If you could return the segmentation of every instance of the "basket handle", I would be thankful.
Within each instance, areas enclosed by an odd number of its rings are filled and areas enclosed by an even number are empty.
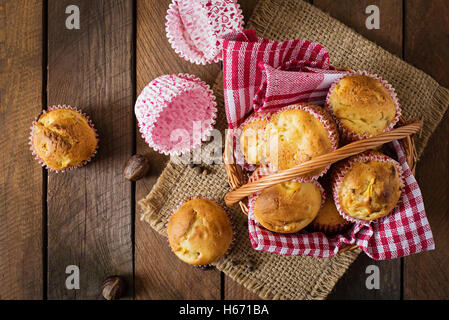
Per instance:
[[[227,205],[231,206],[248,196],[255,193],[277,184],[289,181],[299,176],[307,173],[316,169],[324,167],[346,158],[377,147],[386,143],[405,138],[420,131],[422,127],[422,120],[415,120],[410,123],[392,130],[373,137],[353,142],[331,152],[323,155],[318,156],[310,160],[292,168],[280,171],[267,176],[263,177],[256,181],[241,186],[228,193],[224,198]]]

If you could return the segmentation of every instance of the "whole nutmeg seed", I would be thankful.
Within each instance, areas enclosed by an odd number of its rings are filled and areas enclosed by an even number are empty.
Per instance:
[[[110,276],[105,279],[102,285],[102,294],[105,299],[110,300],[116,300],[123,296],[126,292],[126,287],[127,289],[126,283],[122,277],[115,275],[114,276]]]
[[[147,158],[139,154],[136,154],[131,157],[126,163],[123,170],[123,174],[125,178],[131,181],[136,181],[141,179],[148,173],[150,166],[150,164]]]

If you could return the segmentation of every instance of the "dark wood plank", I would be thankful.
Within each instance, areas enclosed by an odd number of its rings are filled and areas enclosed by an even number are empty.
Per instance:
[[[131,155],[134,138],[133,117],[133,5],[131,0],[122,1],[114,0],[50,0],[48,4],[48,104],[68,104],[79,107],[91,117],[100,135],[99,153],[90,164],[80,169],[61,174],[48,174],[48,299],[100,299],[101,283],[106,276],[116,274],[124,276],[129,284],[128,296],[133,296],[132,215],[132,203],[131,184],[122,177],[122,166]],[[65,289],[66,269],[67,265],[77,265],[80,269],[80,290],[69,290]],[[78,5],[80,10],[80,30],[69,30],[65,28],[66,10],[67,5]]]
[[[220,289],[221,285],[220,272],[215,270],[203,271],[196,270],[177,259],[170,250],[166,239],[158,234],[147,224],[139,220],[140,213],[138,204],[136,207],[137,215],[135,227],[135,257],[136,299],[220,299]],[[205,66],[192,64],[179,57],[171,47],[167,40],[165,30],[165,15],[171,0],[151,1],[139,0],[137,4],[137,31],[136,50],[137,94],[153,79],[163,74],[182,73],[188,73],[193,74],[212,85],[221,69],[220,64],[213,64]],[[146,156],[150,159],[152,167],[148,176],[136,183],[136,200],[138,201],[149,193],[166,164],[168,157],[163,156],[149,148],[137,130],[137,152]]]
[[[314,5],[322,9],[374,42],[393,53],[397,55],[401,56],[402,52],[402,0],[363,0],[359,1],[343,0],[338,1],[324,0],[313,0]],[[400,299],[401,295],[401,259],[377,262],[371,259],[362,253],[355,263],[350,267],[329,296],[329,299]],[[380,277],[380,290],[368,290],[365,285],[366,277],[366,268],[370,265],[375,265],[379,267]],[[365,25],[365,21],[368,16],[365,12],[366,7],[370,5],[377,5],[380,10],[380,29],[368,30]]]
[[[447,231],[449,227],[449,166],[449,144],[448,140],[449,126],[449,115],[447,111],[444,119],[431,138],[417,167],[417,178],[422,190],[427,214],[436,243],[436,250],[405,258],[404,273],[404,299],[449,299],[449,277],[446,271],[449,263],[449,235]],[[448,60],[449,52],[449,7],[447,1],[443,0],[426,1],[421,0],[405,1],[405,35],[404,52],[405,60],[420,68],[431,75],[443,86],[449,87],[449,64]]]
[[[41,0],[29,1],[11,1],[1,0],[0,5],[0,64],[1,68],[0,105],[0,126],[2,133],[0,141],[0,231],[0,299],[43,299],[43,275],[42,206],[43,174],[42,168],[33,158],[29,150],[28,141],[31,123],[42,109],[42,81],[43,63],[42,54],[43,20],[42,16],[43,4]]]

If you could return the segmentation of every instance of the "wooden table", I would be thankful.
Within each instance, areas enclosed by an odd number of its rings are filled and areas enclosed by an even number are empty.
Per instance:
[[[167,246],[166,240],[157,234],[146,224],[139,221],[139,212],[136,202],[150,191],[167,160],[149,149],[137,132],[133,109],[136,94],[152,79],[162,74],[183,72],[195,74],[211,85],[220,71],[220,64],[201,66],[191,64],[178,57],[165,38],[164,19],[170,0],[0,0],[1,101],[0,108],[0,151],[0,299],[100,299],[100,286],[106,275],[122,274],[131,286],[126,297],[140,299],[254,299],[258,297],[215,270],[209,271],[194,270],[176,259]],[[449,187],[449,118],[447,113],[430,142],[418,166],[417,177],[423,191],[427,213],[436,241],[435,251],[390,261],[374,262],[362,254],[336,286],[328,298],[413,299],[449,298]],[[430,74],[444,86],[449,87],[449,8],[446,0],[314,0],[313,3],[380,45]],[[91,116],[99,131],[101,139],[99,153],[93,162],[82,169],[62,174],[47,173],[33,160],[28,145],[29,128],[33,119],[48,105],[64,103],[80,107]],[[150,156],[152,164],[150,176],[134,184],[122,178],[122,165],[135,152]],[[365,26],[365,9],[370,3],[380,7],[381,24],[379,30],[367,30]],[[380,290],[367,290],[365,268],[372,264],[379,265],[381,278]],[[78,265],[81,278],[79,290],[67,290],[65,285],[67,265]],[[66,7],[74,4],[80,8],[80,30],[65,28]],[[240,0],[246,20],[258,0]]]

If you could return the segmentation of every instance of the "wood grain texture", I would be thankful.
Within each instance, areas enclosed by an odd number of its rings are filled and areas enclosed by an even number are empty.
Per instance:
[[[167,240],[158,234],[145,222],[140,221],[140,208],[136,203],[135,244],[135,255],[136,299],[221,299],[220,289],[221,287],[220,272],[215,270],[200,271],[180,261],[170,250]],[[165,30],[165,17],[170,1],[166,0],[137,0],[136,66],[137,78],[137,95],[152,80],[161,75],[168,74],[187,73],[195,75],[211,85],[212,85],[221,69],[220,64],[212,64],[204,66],[195,65],[179,57],[171,47],[167,40]],[[137,129],[137,152],[148,157],[151,162],[151,169],[149,175],[136,183],[136,201],[140,200],[148,194],[168,161],[168,157],[161,155],[149,148],[140,135]]]
[[[48,299],[96,299],[101,297],[100,290],[103,279],[109,275],[118,274],[124,276],[129,284],[128,297],[133,297],[132,216],[132,203],[131,184],[122,177],[123,165],[131,155],[133,143],[133,39],[133,10],[132,1],[104,0],[49,0],[48,5],[48,101],[50,105],[67,104],[81,108],[93,121],[99,133],[100,139],[99,152],[92,162],[83,168],[61,174],[50,173],[48,179]],[[66,290],[65,285],[66,276],[65,271],[67,265],[77,265],[80,269],[80,290]],[[67,5],[78,5],[80,10],[80,30],[69,30],[65,28],[66,10]]]
[[[42,45],[43,25],[42,16],[43,6],[42,1],[11,1],[1,0],[0,5],[0,68],[1,72],[0,101],[0,126],[2,133],[0,137],[0,285],[0,299],[43,299],[43,293],[42,204],[43,182],[43,172],[41,167],[33,158],[29,149],[28,140],[31,123],[42,109]]]
[[[423,195],[426,211],[436,244],[436,250],[405,258],[404,273],[404,299],[449,299],[449,276],[447,271],[449,263],[449,212],[449,144],[448,140],[449,126],[449,115],[447,111],[445,116],[437,129],[431,138],[417,167],[417,176]],[[405,1],[405,23],[404,56],[406,61],[425,71],[432,76],[443,86],[449,87],[449,7],[447,1],[443,0],[426,1],[422,0]]]
[[[397,55],[401,56],[402,52],[402,0],[363,0],[359,1],[343,0],[336,1],[328,0],[314,0],[313,4],[347,25],[370,40],[378,44],[387,50]],[[329,296],[329,299],[401,299],[401,260],[375,261],[362,253],[352,266],[347,271],[337,284]],[[368,30],[365,25],[365,21],[368,16],[365,12],[366,7],[370,5],[377,5],[380,10],[380,29]],[[379,267],[380,277],[380,290],[367,290],[365,283],[367,277],[366,268],[370,265],[375,265]],[[332,58],[332,51],[330,55]]]

